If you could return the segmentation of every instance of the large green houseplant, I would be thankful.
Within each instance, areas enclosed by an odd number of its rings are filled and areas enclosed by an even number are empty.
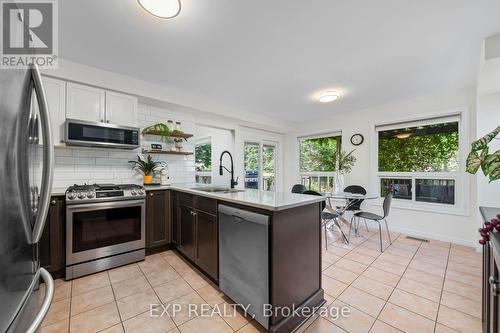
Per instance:
[[[497,136],[500,132],[500,126],[497,126],[497,128],[483,137],[475,141],[471,145],[471,150],[467,158],[466,165],[466,169],[467,173],[476,174],[480,167],[484,175],[488,177],[490,182],[500,179],[500,149],[490,154],[489,147],[490,142],[495,139],[498,140]]]
[[[152,183],[154,171],[160,166],[161,162],[153,161],[151,155],[147,155],[147,158],[145,159],[138,155],[137,157],[137,161],[133,160],[134,161],[129,161],[128,163],[132,164],[132,169],[138,171],[142,173],[144,177],[144,184],[150,184]]]

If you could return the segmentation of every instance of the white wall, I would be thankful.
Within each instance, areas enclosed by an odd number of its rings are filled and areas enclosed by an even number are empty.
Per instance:
[[[197,125],[195,130],[196,140],[208,138],[210,139],[212,146],[212,184],[218,186],[229,186],[231,177],[229,172],[225,170],[222,176],[219,175],[219,162],[220,156],[223,151],[228,150],[235,157],[235,147],[234,149],[235,140],[233,131],[226,129]],[[230,169],[229,156],[224,156],[223,165]]]
[[[478,96],[477,113],[477,138],[481,137],[490,132],[500,125],[500,92],[496,93]],[[500,207],[500,180],[490,183],[489,182],[488,178],[483,175],[481,170],[479,170],[477,178],[478,202],[478,206]],[[490,145],[490,153],[500,149],[500,140],[493,140]]]
[[[475,90],[471,88],[435,96],[429,96],[346,113],[332,114],[329,118],[313,120],[302,125],[300,131],[293,133],[286,134],[284,143],[285,149],[285,190],[291,189],[292,185],[300,181],[298,174],[297,137],[302,135],[342,131],[342,139],[343,149],[347,150],[356,149],[355,154],[357,161],[351,173],[347,177],[347,184],[358,184],[374,192],[373,187],[374,174],[372,168],[373,139],[374,125],[378,123],[402,120],[412,118],[428,116],[451,109],[463,107],[468,108],[470,119],[467,120],[469,124],[468,133],[471,139],[475,137]],[[472,245],[477,238],[475,219],[477,215],[476,201],[475,178],[464,173],[471,185],[461,190],[466,191],[469,197],[466,203],[467,209],[465,213],[461,215],[444,214],[437,212],[393,208],[388,220],[390,228],[409,234]],[[366,140],[361,146],[355,147],[350,144],[350,137],[356,133],[361,133]],[[365,208],[381,213],[381,206],[366,203]],[[463,170],[464,161],[460,161]],[[468,150],[468,145],[463,149]]]
[[[128,161],[136,159],[138,154],[141,154],[141,149],[128,150],[76,147],[55,147],[55,159],[54,188],[65,188],[73,184],[114,183],[142,183],[142,175],[131,170]],[[188,114],[176,112],[161,108],[143,104],[139,104],[139,126],[143,128],[152,124],[169,120],[182,122],[182,130],[188,133],[193,133],[195,127],[193,117]],[[169,169],[172,183],[194,183],[194,155],[185,156],[173,155],[153,155],[154,160],[167,162]],[[194,151],[194,140],[190,139],[184,146],[184,151]],[[147,148],[153,141],[142,140],[141,145]]]

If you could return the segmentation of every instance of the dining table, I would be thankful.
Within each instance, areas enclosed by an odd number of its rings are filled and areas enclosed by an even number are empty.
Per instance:
[[[354,204],[358,202],[358,200],[371,200],[380,198],[378,195],[368,194],[362,194],[347,192],[327,192],[323,194],[326,196],[328,204],[326,205],[326,209],[330,212],[338,215],[336,226],[337,226],[341,234],[343,240],[345,244],[349,244],[349,237],[347,237],[342,228],[341,224],[344,224],[350,228],[351,227],[350,222],[344,216],[346,211]],[[344,201],[344,205],[336,206],[331,203],[335,200]],[[355,235],[358,235],[357,225],[355,227]]]

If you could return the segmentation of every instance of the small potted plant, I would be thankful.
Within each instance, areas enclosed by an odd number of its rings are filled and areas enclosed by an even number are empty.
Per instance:
[[[186,140],[183,138],[176,137],[175,139],[174,137],[175,147],[178,152],[181,152],[183,146],[183,142]]]
[[[129,161],[128,163],[132,164],[132,169],[136,171],[141,172],[143,175],[143,180],[144,184],[151,184],[153,181],[153,175],[156,169],[160,166],[161,162],[153,161],[151,155],[147,155],[147,157],[145,160],[141,158],[142,157],[138,155],[137,157],[137,161]]]

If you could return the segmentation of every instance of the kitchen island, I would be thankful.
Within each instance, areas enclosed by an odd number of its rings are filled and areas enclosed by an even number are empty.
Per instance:
[[[172,241],[176,249],[188,260],[199,268],[225,291],[223,284],[228,284],[220,276],[221,269],[220,260],[225,258],[220,242],[222,222],[220,207],[230,211],[235,211],[267,217],[266,243],[262,244],[262,239],[251,239],[255,233],[248,233],[249,239],[240,246],[251,252],[244,258],[242,268],[254,267],[250,259],[261,252],[261,259],[257,260],[259,272],[247,271],[248,275],[255,278],[268,296],[267,301],[274,311],[263,324],[270,332],[291,332],[311,316],[315,307],[321,306],[324,302],[324,293],[321,287],[321,202],[325,199],[321,197],[289,193],[276,193],[250,189],[226,193],[208,192],[198,185],[146,186],[148,192],[170,190],[172,206]],[[240,286],[236,293],[250,287],[238,280],[235,286]],[[235,222],[241,224],[242,218],[237,216]],[[255,252],[255,247],[260,247],[260,252]],[[247,299],[243,291],[239,294]],[[251,247],[253,240],[256,246]]]

